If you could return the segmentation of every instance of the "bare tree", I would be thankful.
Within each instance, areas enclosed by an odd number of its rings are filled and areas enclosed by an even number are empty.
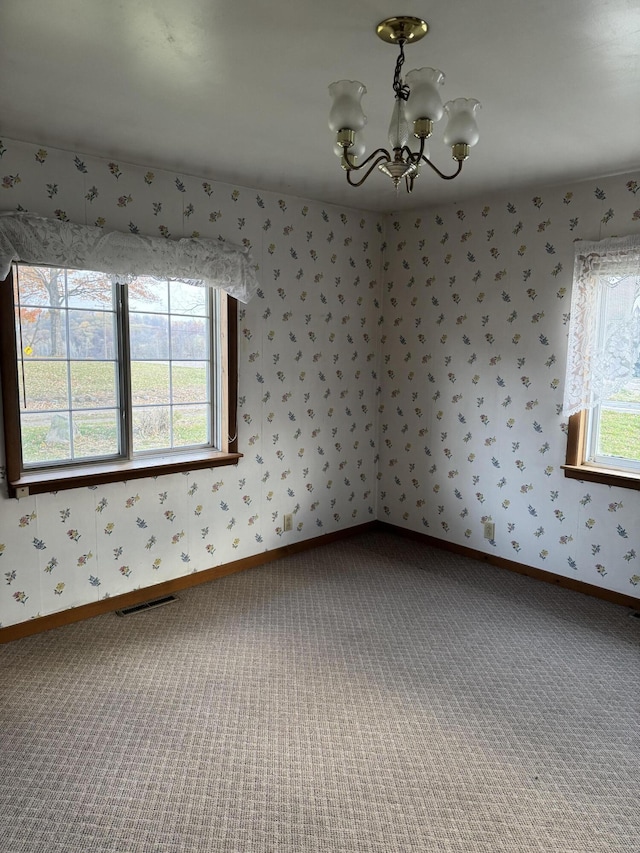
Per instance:
[[[19,268],[19,291],[21,307],[21,323],[23,334],[28,328],[29,340],[23,343],[26,349],[35,345],[44,333],[48,333],[49,352],[53,355],[60,354],[62,313],[60,309],[65,307],[67,301],[85,300],[99,307],[108,307],[113,299],[110,281],[106,274],[97,272],[81,272],[49,267],[25,266]],[[153,302],[157,298],[145,280],[141,279],[129,285],[130,290],[140,297]]]

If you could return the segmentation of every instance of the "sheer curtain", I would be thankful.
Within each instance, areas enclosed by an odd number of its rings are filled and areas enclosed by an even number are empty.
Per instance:
[[[221,289],[245,304],[256,294],[258,283],[250,254],[246,248],[221,240],[215,241],[198,238],[166,239],[113,231],[107,232],[98,227],[48,219],[25,213],[0,214],[0,281],[5,279],[13,262],[69,267],[104,272],[124,283],[143,275]]]
[[[581,410],[592,408],[618,391],[635,375],[640,367],[640,234],[627,237],[606,239],[596,242],[579,241],[575,243],[574,273],[563,406],[563,413],[570,416]]]

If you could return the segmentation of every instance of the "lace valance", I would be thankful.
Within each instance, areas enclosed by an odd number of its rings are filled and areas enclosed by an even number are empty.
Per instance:
[[[143,275],[221,289],[245,304],[254,296],[259,286],[248,249],[222,240],[215,241],[199,238],[168,239],[114,231],[108,232],[101,228],[48,219],[25,213],[0,214],[0,280],[6,278],[13,262],[18,262],[92,270],[107,273],[121,282],[129,282]]]
[[[640,234],[627,237],[611,238],[596,242],[579,241],[575,243],[574,273],[568,341],[567,365],[563,405],[564,414],[571,415],[581,410],[588,410],[616,393],[637,373],[640,363]]]

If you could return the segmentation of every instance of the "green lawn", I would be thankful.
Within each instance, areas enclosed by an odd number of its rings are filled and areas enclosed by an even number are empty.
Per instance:
[[[600,443],[599,452],[606,456],[615,456],[640,461],[640,379],[632,378],[616,394],[611,396],[610,401],[631,404],[628,411],[620,411],[602,404],[600,422]]]
[[[69,453],[68,428],[63,416],[53,415],[52,410],[66,410],[69,406],[69,385],[74,416],[74,459],[118,453],[115,410],[118,406],[113,363],[104,362],[71,362],[69,378],[64,362],[26,360],[22,393],[32,414],[22,416],[22,434],[25,462],[30,463],[68,459]],[[166,364],[134,362],[131,366],[134,402],[149,405],[167,403],[169,388],[169,370]],[[134,443],[137,450],[151,450],[167,447],[170,441],[168,409],[148,409],[134,420]],[[174,411],[173,424],[174,447],[206,443],[207,417],[204,408],[181,408]],[[184,403],[204,400],[206,394],[206,370],[201,367],[173,365],[173,403]]]
[[[117,407],[113,364],[106,362],[71,362],[70,381],[73,408],[83,410],[74,437],[75,456],[79,458],[117,452],[117,435],[113,414],[94,410],[100,407]],[[68,408],[68,381],[65,362],[29,360],[24,362],[26,397],[28,408],[40,414],[23,421],[23,440],[26,461],[33,463],[66,457],[69,452],[68,442],[55,441],[51,429],[51,416],[45,415],[48,410]],[[600,450],[602,454],[640,460],[640,414],[603,409],[601,421]],[[169,370],[166,364],[151,362],[132,362],[131,370],[135,402],[151,405],[166,403],[169,385]],[[203,400],[205,394],[206,370],[201,367],[173,365],[173,401],[177,404]],[[206,416],[202,410],[179,410],[174,413],[174,445],[181,446],[204,443],[206,434]],[[162,417],[162,410],[154,410],[143,418],[138,418],[137,445],[141,451],[167,446],[169,440],[168,417]],[[640,391],[634,386],[623,391],[614,399],[640,402]]]
[[[603,408],[601,412],[600,439],[600,452],[605,455],[634,459],[640,461],[640,413],[622,412]]]
[[[30,360],[24,361],[24,379],[28,409],[45,411],[55,408],[67,408],[69,380],[74,407],[84,407],[114,405],[115,375],[113,362],[71,362],[70,376],[67,377],[66,362]],[[150,395],[145,402],[163,402],[168,389],[169,373],[167,364],[153,362],[132,362],[131,367],[131,379],[133,387]],[[174,364],[173,377],[174,402],[188,402],[195,399],[203,399],[203,390],[206,380],[206,370],[202,367],[179,364]]]

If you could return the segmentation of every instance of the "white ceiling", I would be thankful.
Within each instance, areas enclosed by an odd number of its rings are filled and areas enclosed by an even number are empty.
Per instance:
[[[384,211],[407,209],[520,185],[556,183],[628,171],[640,166],[640,0],[364,0],[350,3],[334,0],[5,0],[0,4],[0,132],[7,137],[225,181],[365,209]],[[333,136],[326,125],[330,101],[326,86],[337,79],[356,79],[368,86],[363,105],[368,118],[366,133],[369,150],[385,144],[393,101],[392,78],[398,50],[375,37],[375,26],[382,18],[400,14],[416,15],[428,21],[431,30],[420,43],[406,47],[406,70],[427,65],[445,71],[443,98],[474,97],[481,101],[480,141],[456,181],[442,181],[425,167],[412,196],[395,194],[391,181],[376,170],[361,189],[350,188],[332,150]],[[443,171],[455,166],[443,144],[434,139],[430,153]]]

